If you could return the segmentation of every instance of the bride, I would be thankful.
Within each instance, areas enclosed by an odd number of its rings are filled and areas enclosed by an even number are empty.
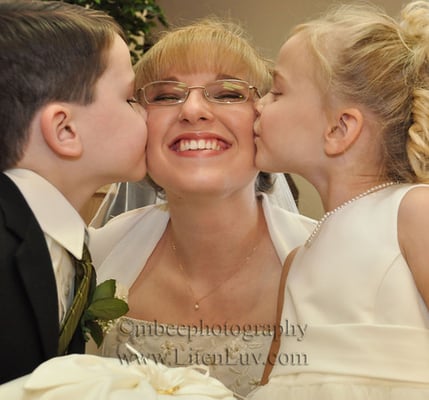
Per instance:
[[[148,113],[148,138],[147,159],[149,176],[155,185],[165,196],[166,202],[130,211],[112,219],[103,228],[91,230],[91,251],[99,280],[113,278],[126,288],[130,310],[128,315],[118,320],[107,335],[102,350],[102,355],[118,357],[125,361],[134,358],[129,346],[143,356],[171,367],[191,364],[208,365],[211,373],[233,391],[244,396],[257,386],[261,378],[273,336],[276,319],[277,294],[283,264],[288,253],[306,239],[314,226],[313,220],[270,204],[266,192],[271,184],[269,175],[258,172],[254,165],[253,123],[255,118],[254,101],[269,89],[271,82],[270,70],[264,59],[258,55],[237,26],[212,20],[203,20],[189,26],[171,31],[146,53],[136,67],[137,97]]]

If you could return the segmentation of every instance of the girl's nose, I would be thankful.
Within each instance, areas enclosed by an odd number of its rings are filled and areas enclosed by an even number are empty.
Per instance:
[[[255,101],[255,108],[258,115],[260,115],[265,104],[266,98],[266,96],[263,96],[263,97]]]

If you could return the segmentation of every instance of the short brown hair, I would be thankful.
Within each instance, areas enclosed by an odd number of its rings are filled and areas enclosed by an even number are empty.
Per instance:
[[[0,167],[2,171],[15,165],[22,158],[28,138],[28,129],[35,114],[39,108],[51,101],[61,101],[88,104],[92,102],[96,83],[107,67],[107,52],[113,43],[114,35],[118,34],[125,40],[122,30],[112,18],[102,12],[58,1],[1,1],[0,6],[0,122],[1,129],[0,140]]]

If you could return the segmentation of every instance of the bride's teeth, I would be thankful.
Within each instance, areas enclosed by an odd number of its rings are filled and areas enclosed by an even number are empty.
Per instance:
[[[179,151],[198,150],[214,150],[219,151],[221,150],[221,146],[219,142],[215,139],[199,139],[197,140],[193,139],[191,140],[180,140],[179,147]]]
[[[179,150],[182,151],[186,151],[188,149],[187,142],[186,142],[182,140],[181,142],[180,140],[180,146]]]

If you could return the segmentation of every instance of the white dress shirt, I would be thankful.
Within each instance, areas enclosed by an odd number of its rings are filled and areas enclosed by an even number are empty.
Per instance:
[[[45,179],[34,172],[26,169],[11,169],[4,172],[17,185],[35,216],[44,234],[51,258],[55,276],[58,294],[59,320],[61,321],[73,301],[74,283],[74,268],[67,251],[74,255],[77,259],[82,259],[83,244],[86,237],[86,225],[79,214],[58,189]]]

